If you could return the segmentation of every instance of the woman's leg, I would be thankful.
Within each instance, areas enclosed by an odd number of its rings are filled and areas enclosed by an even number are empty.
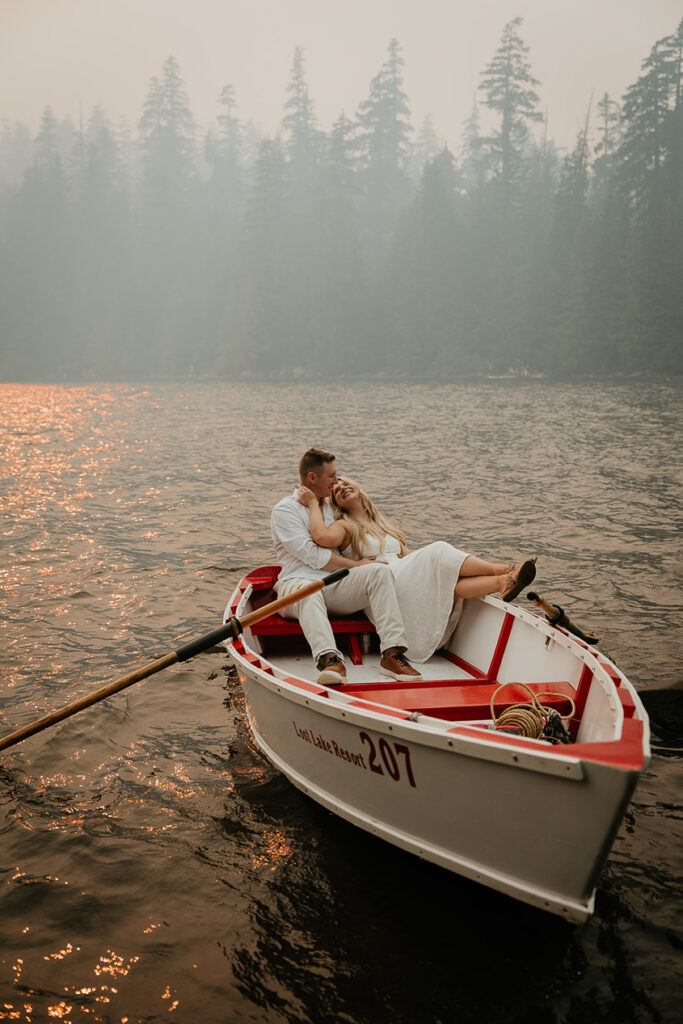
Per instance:
[[[511,566],[487,563],[473,556],[468,556],[463,563],[458,581],[454,591],[455,597],[470,598],[496,593],[503,595],[508,592],[516,581],[523,563],[517,563]]]
[[[479,597],[484,595],[497,593],[502,594],[505,588],[506,574],[501,572],[500,574],[480,575],[470,575],[459,579],[454,592],[456,597],[465,598],[470,598]]]
[[[473,555],[468,555],[461,566],[459,578],[460,580],[464,577],[487,576],[499,576],[504,574],[508,571],[509,565],[505,564],[487,562]]]

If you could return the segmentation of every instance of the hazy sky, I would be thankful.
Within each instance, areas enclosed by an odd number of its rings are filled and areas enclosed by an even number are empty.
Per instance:
[[[309,87],[321,125],[327,129],[343,109],[352,115],[385,57],[388,41],[395,35],[404,49],[406,86],[416,127],[427,112],[432,113],[438,135],[456,149],[482,71],[496,50],[504,24],[516,15],[525,18],[522,29],[544,109],[549,113],[549,133],[560,146],[570,146],[583,120],[592,90],[597,98],[606,90],[616,99],[635,78],[653,42],[674,31],[683,13],[682,0],[0,0],[0,119],[19,120],[36,130],[44,106],[51,104],[57,117],[87,118],[93,106],[99,102],[113,121],[124,115],[136,125],[151,76],[157,75],[171,53],[180,63],[195,117],[205,127],[216,119],[216,99],[225,83],[233,84],[241,119],[253,118],[268,135],[278,130],[295,45],[304,46]]]

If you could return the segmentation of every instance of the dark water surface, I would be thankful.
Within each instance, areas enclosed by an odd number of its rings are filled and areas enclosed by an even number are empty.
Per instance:
[[[255,1022],[557,1022],[679,1021],[682,972],[680,738],[665,722],[655,730],[652,763],[641,781],[600,880],[595,917],[577,928],[410,857],[334,818],[294,789],[258,755],[247,729],[241,693],[216,650],[157,676],[0,755],[0,1020]],[[681,386],[675,383],[581,384],[493,381],[449,386],[358,384],[312,389],[297,385],[188,384],[51,386],[0,385],[2,539],[0,617],[0,732],[6,733],[218,625],[227,595],[245,570],[273,559],[267,518],[273,501],[294,487],[296,459],[311,443],[327,448],[405,528],[414,547],[443,537],[477,554],[506,558],[539,555],[538,590],[565,606],[578,624],[603,634],[602,647],[644,692],[668,685],[683,674],[680,577],[680,466]]]

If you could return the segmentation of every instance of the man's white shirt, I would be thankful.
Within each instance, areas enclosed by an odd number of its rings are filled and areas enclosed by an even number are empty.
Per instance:
[[[332,554],[331,550],[317,545],[311,537],[310,510],[297,500],[298,487],[293,494],[282,499],[274,507],[271,516],[271,531],[275,549],[281,569],[278,584],[289,578],[298,578],[316,580],[326,576],[325,566],[329,563]],[[323,518],[326,525],[333,523],[335,516],[328,502],[323,502],[322,507]]]

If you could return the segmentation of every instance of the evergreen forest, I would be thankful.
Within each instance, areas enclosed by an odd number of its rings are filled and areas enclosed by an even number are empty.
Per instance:
[[[205,375],[337,378],[369,375],[445,379],[462,375],[676,374],[683,362],[683,24],[650,48],[637,79],[622,97],[594,95],[572,147],[561,152],[549,136],[520,17],[508,23],[477,83],[474,104],[456,148],[439,140],[430,117],[413,126],[400,43],[394,39],[355,114],[343,114],[326,130],[320,125],[308,87],[303,49],[295,49],[277,137],[267,137],[246,117],[230,84],[217,97],[215,125],[206,129],[195,122],[181,67],[171,56],[149,84],[137,125],[113,121],[98,107],[80,124],[58,118],[46,105],[37,135],[18,122],[0,124],[0,378],[7,380],[80,380]]]

